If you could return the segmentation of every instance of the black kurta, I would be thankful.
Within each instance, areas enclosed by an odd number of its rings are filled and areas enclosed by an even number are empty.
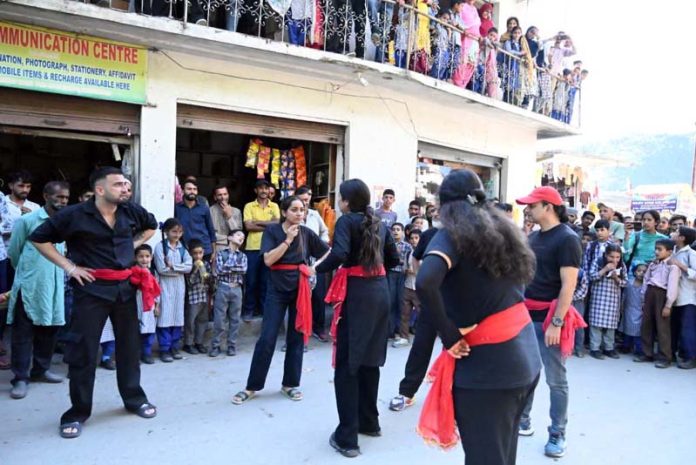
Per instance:
[[[342,334],[347,333],[350,371],[354,374],[360,366],[378,367],[384,365],[386,357],[389,317],[389,296],[386,276],[367,278],[349,277],[348,282],[346,299],[343,306],[343,322],[346,326],[339,324],[339,342]],[[317,272],[322,273],[338,268],[338,266],[350,267],[359,265],[359,253],[362,240],[361,226],[365,215],[358,213],[350,213],[344,215],[337,221],[334,234],[332,250],[328,258],[317,267]],[[385,269],[399,264],[399,255],[391,235],[384,225],[380,224],[379,231],[383,246],[382,253]]]

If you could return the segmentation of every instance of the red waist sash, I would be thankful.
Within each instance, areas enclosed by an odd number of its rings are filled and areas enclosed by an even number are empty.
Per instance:
[[[299,270],[298,289],[296,301],[297,315],[296,317],[295,328],[298,332],[302,333],[305,346],[308,342],[312,331],[312,315],[311,290],[309,282],[309,278],[311,274],[309,267],[303,264],[274,264],[269,268],[273,271],[292,271]]]
[[[358,277],[367,278],[381,276],[385,276],[386,272],[383,266],[373,271],[369,271],[361,266],[355,266],[351,267],[342,267],[338,269],[334,276],[326,295],[325,302],[330,304],[334,307],[334,312],[330,329],[330,334],[333,339],[333,344],[332,367],[335,368],[337,341],[337,327],[341,317],[343,305],[345,301],[347,293],[347,285],[348,277]]]
[[[123,281],[129,279],[131,284],[135,285],[142,292],[143,307],[143,311],[150,311],[154,306],[155,300],[161,293],[160,287],[156,279],[148,269],[136,265],[130,268],[122,270],[104,269],[95,269],[92,274],[97,279],[108,281]]]
[[[452,392],[456,359],[444,349],[428,372],[428,379],[433,382],[427,396],[418,422],[417,431],[427,443],[436,445],[444,449],[450,448],[457,444],[459,437],[455,422],[454,402]],[[463,337],[470,347],[487,344],[498,344],[513,339],[532,321],[524,303],[519,303],[502,311],[489,316],[479,323],[474,330]]]
[[[577,329],[588,327],[581,314],[571,305],[564,318],[564,323],[561,329],[560,342],[561,357],[566,358],[570,356],[574,347],[575,333]],[[550,302],[539,301],[532,299],[525,299],[525,304],[530,311],[540,311],[548,309],[542,328],[545,332],[549,326],[555,313],[556,307],[558,303],[558,298]]]

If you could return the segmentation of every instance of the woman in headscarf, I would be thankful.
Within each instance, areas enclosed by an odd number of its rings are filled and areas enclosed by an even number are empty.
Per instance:
[[[492,19],[494,6],[490,3],[486,3],[480,7],[478,11],[481,22],[480,29],[479,29],[481,38],[486,36],[491,28],[495,27]]]

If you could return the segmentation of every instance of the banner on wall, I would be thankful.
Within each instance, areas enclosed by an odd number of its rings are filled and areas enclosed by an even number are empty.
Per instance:
[[[130,103],[146,104],[147,49],[131,45],[83,35],[0,21],[0,86]]]

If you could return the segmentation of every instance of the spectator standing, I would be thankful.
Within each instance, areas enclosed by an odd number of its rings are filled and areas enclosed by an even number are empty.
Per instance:
[[[375,210],[375,214],[382,222],[387,228],[391,228],[391,227],[397,220],[397,213],[392,210],[393,205],[395,200],[395,194],[394,190],[390,189],[385,189],[382,196],[382,203],[379,208]]]
[[[415,217],[419,217],[422,216],[422,207],[420,201],[416,200],[413,200],[409,202],[408,211],[409,220],[411,220]]]
[[[36,228],[68,204],[69,198],[69,187],[67,183],[54,181],[46,184],[43,190],[45,206],[20,217],[15,221],[8,251],[12,265],[16,272],[9,304],[7,323],[13,325],[12,336],[12,370],[14,375],[10,396],[15,399],[20,399],[26,396],[30,379],[38,382],[62,383],[63,377],[49,371],[58,329],[65,324],[64,315],[64,271],[38,253],[28,237]],[[64,255],[65,247],[62,243],[55,246],[58,252]]]
[[[278,222],[280,215],[279,206],[270,200],[269,195],[270,184],[264,178],[256,181],[255,189],[256,199],[246,204],[243,213],[244,226],[248,232],[245,250],[248,262],[246,286],[242,317],[245,321],[249,321],[256,312],[262,315],[264,311],[264,307],[268,277],[268,270],[263,261],[263,257],[260,251],[263,233],[267,227]]]
[[[191,240],[188,245],[188,250],[192,260],[191,272],[186,276],[187,292],[187,299],[184,315],[184,340],[183,351],[193,355],[201,353],[206,354],[207,350],[203,343],[204,334],[208,324],[209,295],[210,285],[213,279],[210,263],[204,261],[204,251],[203,244],[197,240]],[[227,243],[224,248],[219,250],[218,254],[227,248]]]
[[[580,225],[582,229],[583,232],[587,232],[592,230],[592,225],[595,220],[595,214],[591,211],[588,210],[583,213],[581,217],[581,221]]]
[[[391,225],[391,233],[397,248],[399,255],[399,264],[389,268],[387,272],[387,278],[390,296],[390,328],[389,337],[393,338],[392,347],[399,347],[408,345],[408,339],[402,337],[399,330],[401,325],[401,311],[403,304],[403,298],[406,273],[409,266],[410,256],[413,251],[409,243],[404,240],[404,229],[402,224],[397,222]]]
[[[521,102],[519,98],[520,82],[520,61],[523,54],[521,47],[520,40],[522,36],[522,30],[519,26],[512,29],[510,38],[503,43],[503,48],[505,52],[503,60],[503,77],[502,81],[503,89],[503,101],[512,104],[517,105]]]
[[[688,226],[688,221],[686,216],[679,214],[675,214],[670,217],[669,221],[670,233],[674,233],[678,232],[681,227]]]
[[[136,300],[140,325],[141,343],[141,362],[147,364],[153,364],[152,349],[156,333],[156,320],[160,313],[160,296],[156,298],[153,305],[150,309],[145,308],[145,303],[142,290],[138,290],[136,294]],[[152,264],[153,252],[151,247],[147,244],[143,244],[135,249],[136,264],[141,268],[145,269],[154,276],[154,270]]]
[[[231,231],[243,228],[243,224],[241,211],[237,208],[229,205],[229,189],[225,186],[220,186],[214,189],[215,204],[210,207],[210,214],[215,231],[216,241],[216,250],[220,250],[228,247],[228,237]]]
[[[197,184],[193,180],[187,179],[183,184],[184,197],[183,201],[175,206],[175,217],[180,224],[183,231],[183,243],[187,243],[194,239],[200,241],[203,245],[205,254],[204,259],[210,262],[214,261],[215,248],[216,244],[216,231],[213,225],[210,210],[207,204],[203,204],[199,199]],[[157,265],[157,256],[155,256],[155,262]]]
[[[643,213],[642,218],[642,229],[638,232],[633,232],[633,224],[629,223],[624,235],[623,247],[624,259],[628,268],[641,263],[650,263],[655,257],[655,244],[659,241],[668,237],[657,232],[656,228],[660,220],[660,216],[658,212],[654,210],[650,210]]]
[[[640,264],[635,266],[633,273],[633,278],[629,279],[628,285],[625,287],[623,297],[623,313],[620,325],[620,330],[624,335],[622,347],[622,352],[630,354],[631,350],[636,357],[642,355],[641,344],[641,326],[645,293],[644,282],[644,276],[647,269],[647,264]]]
[[[680,269],[679,291],[671,315],[672,347],[673,353],[681,353],[683,361],[678,361],[678,367],[684,369],[696,368],[696,252],[690,246],[696,239],[696,229],[683,226],[671,234],[676,246],[671,263]]]
[[[462,26],[465,31],[462,35],[462,41],[460,62],[458,67],[454,71],[452,78],[453,84],[462,87],[467,87],[475,72],[479,57],[479,47],[481,19],[477,10],[474,4],[475,0],[464,0],[459,13],[462,21]]]
[[[598,205],[600,216],[600,218],[609,222],[611,234],[615,243],[620,243],[625,240],[625,226],[623,222],[617,221],[614,219],[615,211],[612,207],[609,206],[605,203],[599,203]]]

